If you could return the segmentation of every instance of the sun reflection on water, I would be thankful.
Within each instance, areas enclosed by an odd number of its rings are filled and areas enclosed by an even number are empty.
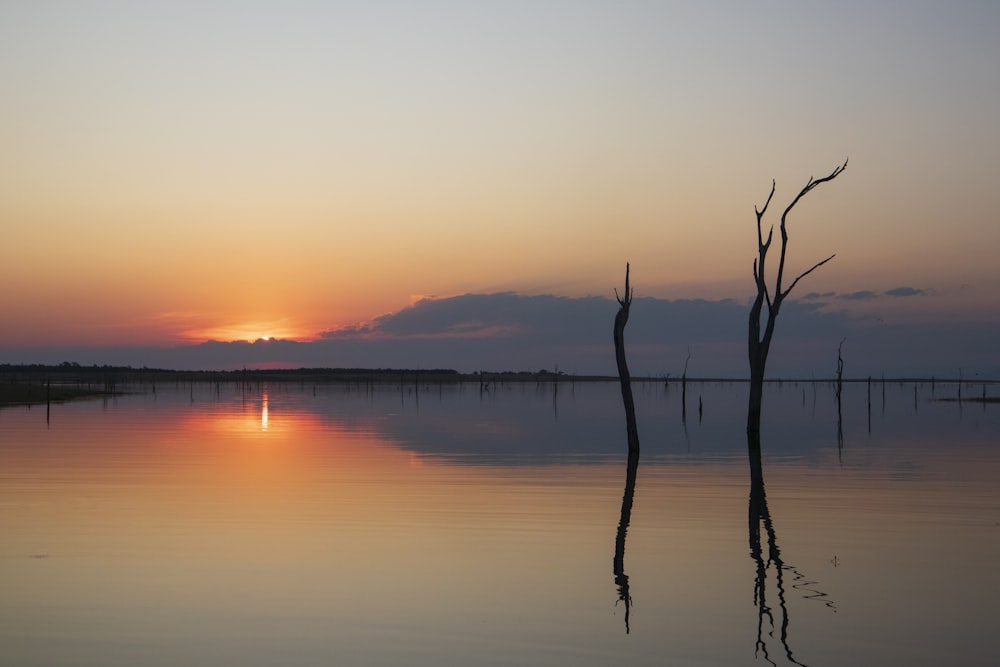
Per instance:
[[[268,411],[268,394],[265,388],[262,395],[261,422],[261,431],[268,431],[269,416]]]

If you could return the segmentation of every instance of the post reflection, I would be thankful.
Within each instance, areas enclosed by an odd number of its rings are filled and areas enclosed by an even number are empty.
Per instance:
[[[629,452],[625,486],[622,501],[620,517],[616,535],[613,563],[614,580],[618,590],[618,601],[623,603],[626,634],[630,633],[630,619],[631,597],[629,587],[629,579],[624,570],[624,558],[626,537],[630,521],[636,481],[639,458],[639,451],[636,449]]]
[[[793,577],[793,588],[806,591],[805,598],[814,599],[827,598],[826,594],[810,587],[817,582],[807,580],[801,572],[785,563],[778,545],[773,521],[768,507],[764,483],[759,433],[748,432],[748,449],[751,480],[748,511],[748,529],[750,554],[755,563],[754,602],[758,612],[757,633],[755,648],[755,657],[762,656],[769,664],[776,665],[768,651],[768,640],[773,639],[776,628],[780,645],[789,663],[806,666],[794,657],[789,641],[790,619],[786,598],[785,572],[791,572]],[[777,597],[779,618],[775,620],[775,611],[767,599],[768,570],[773,571],[774,591]],[[766,538],[766,558],[761,532],[762,525]],[[824,604],[832,609],[834,605],[832,601],[825,600]]]

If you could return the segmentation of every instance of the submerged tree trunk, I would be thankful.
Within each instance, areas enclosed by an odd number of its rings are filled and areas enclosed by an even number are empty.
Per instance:
[[[763,386],[763,375],[756,373],[752,370],[750,380],[749,398],[747,428],[748,433],[760,434]]]
[[[613,335],[617,365],[620,379],[622,397],[626,414],[628,449],[630,454],[639,452],[639,442],[635,414],[634,400],[631,388],[630,375],[625,356],[624,331],[629,315],[629,310],[632,299],[632,290],[629,284],[629,263],[626,267],[625,287],[623,295],[619,296],[615,290],[620,307],[615,318]]]

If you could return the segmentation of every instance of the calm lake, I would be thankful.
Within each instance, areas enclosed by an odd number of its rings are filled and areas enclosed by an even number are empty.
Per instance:
[[[34,665],[435,665],[995,665],[1000,651],[1000,405],[934,401],[956,394],[956,385],[875,385],[845,386],[840,434],[833,385],[784,383],[766,388],[760,466],[749,458],[745,430],[746,384],[688,384],[685,420],[679,384],[635,385],[641,452],[633,489],[628,487],[625,418],[616,383],[498,385],[348,386],[299,384],[146,386],[114,399],[0,410],[0,665]]]

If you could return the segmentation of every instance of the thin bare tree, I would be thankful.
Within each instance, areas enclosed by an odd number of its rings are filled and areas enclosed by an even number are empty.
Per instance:
[[[837,376],[836,387],[836,395],[838,422],[838,457],[842,465],[842,459],[844,439],[842,424],[842,392],[844,361],[842,355],[842,347],[847,338],[845,337],[840,342],[838,346]]]
[[[762,208],[758,210],[755,205],[758,242],[758,255],[755,259],[753,272],[757,293],[749,314],[748,351],[750,370],[750,390],[747,429],[748,433],[759,433],[763,385],[766,363],[773,337],[775,324],[784,300],[800,280],[832,259],[834,255],[816,263],[793,279],[787,288],[783,288],[783,281],[788,238],[786,222],[790,212],[803,197],[819,185],[831,181],[844,171],[847,165],[847,160],[826,176],[818,179],[810,177],[807,183],[784,210],[780,218],[781,247],[774,287],[770,290],[765,277],[765,261],[773,239],[773,224],[770,228],[765,241],[762,229],[762,220],[775,193],[776,181],[772,180],[772,188]],[[762,334],[762,316],[765,304],[767,308]]]
[[[630,454],[634,452],[637,456],[639,451],[639,442],[635,414],[634,400],[631,388],[630,375],[626,360],[624,337],[624,330],[628,320],[633,291],[629,283],[629,265],[627,262],[626,267],[625,285],[623,294],[619,296],[616,288],[615,295],[620,306],[614,321],[613,338],[622,394],[626,415],[628,447]]]

